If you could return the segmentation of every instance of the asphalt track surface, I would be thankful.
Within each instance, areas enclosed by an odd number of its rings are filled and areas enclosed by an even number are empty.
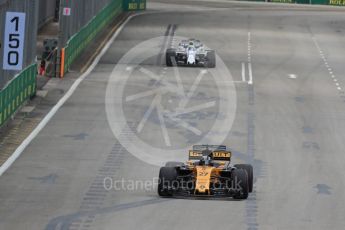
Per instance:
[[[5,174],[0,177],[0,229],[149,229],[342,229],[345,224],[345,174],[345,93],[344,67],[345,53],[345,15],[343,11],[332,8],[217,2],[191,1],[162,1],[149,3],[149,14],[140,15],[130,20],[92,72],[79,86],[75,92]],[[104,190],[103,179],[110,176],[114,180],[152,181],[158,174],[159,167],[140,160],[123,147],[127,143],[120,143],[111,130],[106,112],[105,98],[110,76],[116,65],[125,67],[131,73],[123,90],[124,98],[113,103],[125,115],[129,127],[143,142],[163,151],[188,147],[210,132],[230,146],[234,154],[233,162],[247,162],[254,165],[255,177],[254,192],[245,201],[223,200],[162,199],[157,196],[155,189]],[[140,126],[141,121],[154,101],[155,95],[137,98],[132,95],[172,84],[178,86],[175,70],[165,68],[163,51],[177,36],[197,38],[216,51],[230,72],[228,81],[212,76],[212,70],[205,72],[198,85],[194,83],[203,69],[197,68],[178,68],[183,90],[188,92],[197,85],[185,108],[204,107],[172,118],[169,113],[179,107],[182,96],[173,90],[159,94],[160,103]],[[120,61],[121,57],[143,41],[166,35],[153,49],[156,54],[142,62]],[[212,128],[214,122],[225,119],[227,115],[234,118],[233,123],[223,123],[231,129],[228,133],[218,132]],[[233,115],[224,112],[223,104],[233,109]],[[111,122],[119,122],[120,118],[115,116]],[[219,60],[216,68],[222,68]]]

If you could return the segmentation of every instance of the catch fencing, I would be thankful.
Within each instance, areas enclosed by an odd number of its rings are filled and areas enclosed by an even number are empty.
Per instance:
[[[10,80],[4,89],[0,91],[0,126],[2,126],[17,110],[25,101],[36,94],[36,82],[37,68],[36,64],[32,64],[21,72],[18,76],[14,77],[11,81]]]

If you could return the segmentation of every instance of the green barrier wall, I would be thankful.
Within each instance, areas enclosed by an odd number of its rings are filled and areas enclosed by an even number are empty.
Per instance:
[[[65,48],[65,53],[64,74],[68,71],[70,67],[73,62],[84,49],[95,37],[104,27],[120,13],[122,12],[122,0],[113,0],[110,4],[101,10],[101,12],[97,15],[86,25],[68,41],[67,45]]]
[[[330,1],[331,0],[311,0],[310,3],[313,4],[324,5],[328,5]]]
[[[296,3],[303,4],[310,4],[310,0],[296,0]]]
[[[7,85],[5,88],[0,91],[0,126],[2,126],[17,110],[24,102],[36,93],[36,85],[37,67],[35,63],[25,69],[11,81]]]
[[[312,4],[316,4],[329,5],[341,6],[345,6],[345,0],[312,0]]]
[[[275,3],[273,2],[278,3],[296,3],[296,1],[294,0],[270,0],[267,2],[272,2]]]

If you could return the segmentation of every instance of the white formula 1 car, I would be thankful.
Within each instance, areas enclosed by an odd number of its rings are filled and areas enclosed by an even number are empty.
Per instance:
[[[185,65],[188,66],[202,66],[210,68],[214,68],[216,65],[215,51],[206,48],[199,40],[193,39],[187,40],[182,40],[179,44],[177,48],[170,48],[166,50],[166,65],[169,66]]]

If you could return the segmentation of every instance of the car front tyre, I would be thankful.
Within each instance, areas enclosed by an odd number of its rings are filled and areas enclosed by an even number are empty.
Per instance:
[[[235,193],[233,196],[234,199],[247,199],[249,194],[249,190],[248,177],[247,172],[243,169],[234,169],[232,173],[233,186],[235,186]]]
[[[159,196],[166,197],[172,196],[172,194],[171,187],[176,183],[177,173],[176,168],[172,167],[161,167],[159,174],[158,188],[158,192]]]
[[[206,67],[211,68],[215,68],[216,66],[216,62],[215,51],[213,50],[209,51],[207,53],[206,59],[207,57]]]
[[[249,190],[250,194],[253,190],[253,169],[252,165],[246,164],[237,164],[233,166],[238,169],[243,169],[247,172],[248,178]]]
[[[170,67],[173,66],[173,61],[171,60],[176,58],[176,50],[174,49],[167,49],[166,52],[166,65]]]

